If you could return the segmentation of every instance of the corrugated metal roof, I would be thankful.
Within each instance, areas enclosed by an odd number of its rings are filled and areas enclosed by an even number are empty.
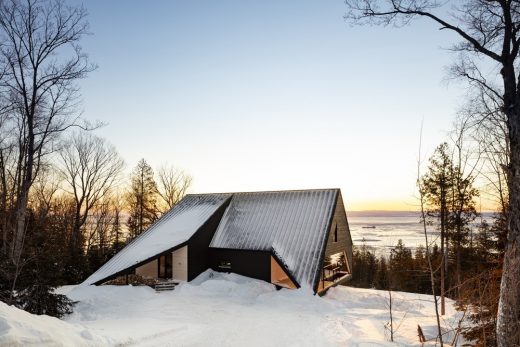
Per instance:
[[[221,248],[273,251],[284,263],[301,286],[313,286],[316,276],[319,276],[319,265],[321,252],[326,240],[329,224],[333,215],[339,189],[325,189],[319,190],[285,191],[271,192],[235,193],[228,207],[211,242],[210,247]]]
[[[188,195],[181,200],[173,209],[166,213],[163,217],[137,238],[130,243],[87,279],[82,283],[87,284],[92,284],[116,274],[156,255],[166,251],[189,240],[193,235],[216,211],[221,206],[233,195],[231,194],[201,194],[199,195]]]

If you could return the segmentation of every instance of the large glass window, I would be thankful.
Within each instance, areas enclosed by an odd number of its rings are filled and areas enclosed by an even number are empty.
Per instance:
[[[333,282],[348,274],[350,274],[350,270],[345,253],[346,252],[339,252],[325,257],[323,271],[323,280]]]

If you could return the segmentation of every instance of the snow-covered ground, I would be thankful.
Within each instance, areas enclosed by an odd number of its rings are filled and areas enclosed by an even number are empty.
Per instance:
[[[388,309],[388,292],[344,287],[331,288],[327,295],[321,298],[303,290],[276,290],[268,283],[232,274],[224,274],[207,271],[191,282],[180,285],[174,291],[158,293],[148,287],[116,286],[82,286],[61,288],[62,292],[78,302],[73,313],[62,320],[44,316],[36,316],[6,305],[0,302],[0,346],[243,346],[418,346],[417,325],[421,325],[427,338],[435,336],[435,318],[431,296],[406,293],[394,293],[394,323],[400,326],[395,336],[396,344],[388,342],[388,332],[384,327],[389,320]],[[442,320],[447,329],[456,326],[459,314],[449,305],[447,314]]]

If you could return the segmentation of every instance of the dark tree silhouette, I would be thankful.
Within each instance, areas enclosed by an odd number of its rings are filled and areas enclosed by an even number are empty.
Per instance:
[[[66,183],[65,188],[73,197],[75,204],[75,211],[69,247],[70,270],[71,280],[80,280],[82,276],[74,276],[74,272],[78,271],[82,266],[80,261],[84,246],[84,235],[83,228],[88,218],[97,205],[107,198],[109,193],[114,187],[124,164],[114,146],[110,144],[104,139],[93,135],[87,132],[79,132],[74,134],[68,139],[60,152],[61,164],[61,173]]]
[[[0,93],[5,113],[11,126],[3,128],[8,131],[1,134],[4,140],[13,143],[12,167],[12,207],[5,227],[9,245],[3,244],[4,249],[9,248],[10,258],[15,268],[12,283],[12,294],[15,290],[17,277],[23,264],[22,254],[27,227],[29,194],[42,162],[46,155],[53,151],[52,143],[63,131],[78,124],[77,108],[78,92],[77,80],[85,77],[95,67],[89,63],[86,55],[82,52],[79,42],[87,32],[86,11],[81,7],[66,6],[62,0],[6,0],[0,2]]]
[[[154,176],[153,170],[145,160],[141,159],[133,171],[131,178],[131,186],[126,198],[130,215],[127,223],[131,238],[134,238],[141,234],[145,229],[158,219],[159,211],[157,204],[158,191]]]

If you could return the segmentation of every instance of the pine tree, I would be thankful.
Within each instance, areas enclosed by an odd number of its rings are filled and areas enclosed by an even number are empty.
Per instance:
[[[375,273],[374,285],[376,289],[385,289],[389,290],[393,288],[390,288],[389,275],[388,271],[387,262],[384,256],[381,256],[379,260],[376,275]]]
[[[433,156],[429,159],[430,164],[428,168],[428,172],[422,177],[422,195],[425,199],[427,207],[427,215],[438,220],[440,231],[440,250],[442,255],[441,262],[441,272],[440,276],[441,286],[440,290],[441,300],[441,314],[445,315],[445,293],[446,289],[445,280],[448,271],[447,252],[448,254],[447,236],[447,232],[449,213],[449,207],[451,204],[451,194],[453,191],[453,164],[448,153],[449,147],[447,143],[443,143],[436,148]]]
[[[404,245],[403,241],[399,238],[397,245],[392,249],[389,262],[390,280],[390,286],[393,290],[404,291],[413,291],[412,283],[413,283],[412,277],[413,261],[411,250]]]
[[[130,238],[133,239],[139,235],[158,219],[159,211],[157,204],[157,200],[158,194],[157,185],[154,179],[154,174],[152,169],[144,159],[141,159],[133,171],[131,178],[131,186],[126,198],[130,215],[127,222],[127,225],[130,232]]]
[[[431,294],[431,286],[429,269],[428,264],[426,257],[426,251],[424,246],[420,245],[415,249],[414,262],[414,278],[415,292],[420,293],[427,294]]]
[[[375,275],[377,271],[378,266],[378,262],[376,257],[374,253],[370,252],[370,251],[364,242],[361,247],[354,250],[353,255],[353,277],[349,283],[351,286],[365,288],[373,288],[375,285]]]
[[[113,236],[112,251],[111,250],[112,255],[114,255],[121,250],[124,246],[123,235],[121,223],[121,211],[117,205],[114,209],[114,216],[111,231]]]
[[[452,204],[450,208],[448,219],[448,237],[452,242],[452,251],[456,266],[456,273],[457,295],[463,280],[463,272],[462,265],[464,249],[465,245],[471,247],[469,236],[470,230],[470,223],[474,221],[478,214],[477,214],[474,200],[479,194],[478,190],[473,187],[473,176],[465,176],[461,167],[457,165],[452,169],[452,193],[451,200]]]

